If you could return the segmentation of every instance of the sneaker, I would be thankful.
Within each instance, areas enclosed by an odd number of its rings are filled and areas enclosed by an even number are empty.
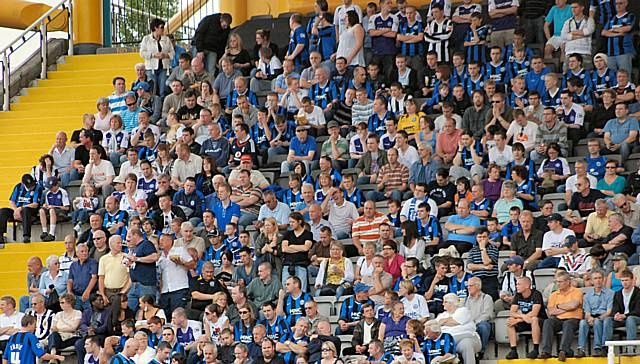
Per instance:
[[[537,359],[539,355],[539,354],[538,350],[534,349],[533,350],[528,353],[527,353],[526,357],[529,359]]]
[[[543,352],[538,355],[538,359],[548,359],[552,357],[550,353],[544,352]]]
[[[558,354],[558,360],[561,362],[565,362],[567,357],[567,356],[566,352],[561,350]]]
[[[48,233],[46,232],[42,232],[44,233],[40,234],[40,239],[44,241],[48,235]]]
[[[506,356],[505,358],[508,360],[518,359],[519,357],[517,350],[513,350],[513,348]]]
[[[31,243],[30,236],[23,236],[23,243],[30,243],[30,241]]]
[[[50,242],[55,240],[55,236],[50,234],[47,234],[47,236],[41,240],[45,241],[43,242]]]
[[[579,348],[576,350],[575,357],[577,358],[581,358],[586,356],[586,355],[583,349]]]
[[[602,354],[605,354],[601,348],[594,348],[593,353],[593,357],[598,357],[607,356]]]

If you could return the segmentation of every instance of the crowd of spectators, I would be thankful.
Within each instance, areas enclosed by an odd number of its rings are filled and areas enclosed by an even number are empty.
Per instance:
[[[135,79],[113,78],[114,93],[97,100],[97,114],[85,113],[80,130],[58,133],[50,152],[14,187],[9,207],[0,209],[0,238],[3,245],[8,222],[22,223],[23,242],[30,243],[33,228],[42,227],[41,241],[65,240],[64,254],[29,259],[28,293],[17,302],[11,297],[0,298],[0,348],[12,363],[23,354],[58,361],[66,348],[73,348],[80,363],[114,363],[337,364],[346,356],[362,355],[369,364],[452,363],[458,358],[469,364],[484,357],[495,331],[494,318],[506,310],[510,359],[517,359],[520,332],[530,332],[533,346],[526,358],[551,358],[556,333],[562,332],[557,358],[606,355],[604,343],[622,326],[624,339],[635,340],[640,317],[637,283],[640,237],[640,171],[627,161],[639,145],[640,87],[634,86],[634,35],[639,25],[626,0],[551,1],[488,0],[488,8],[467,0],[453,7],[450,0],[435,0],[422,10],[404,0],[371,2],[363,9],[348,0],[331,12],[326,0],[316,0],[310,20],[297,13],[289,16],[289,44],[272,43],[272,30],[257,29],[254,49],[247,49],[229,14],[210,14],[201,21],[189,46],[182,46],[165,33],[165,21],[154,19],[141,44]],[[336,297],[337,320],[318,312],[324,297]],[[554,268],[553,283],[537,287],[536,273]],[[347,349],[337,335],[352,335]],[[74,229],[67,235],[59,233],[69,221]]]

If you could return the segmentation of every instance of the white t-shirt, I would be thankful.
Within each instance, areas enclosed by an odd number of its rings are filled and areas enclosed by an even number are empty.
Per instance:
[[[418,294],[414,294],[413,300],[409,301],[405,296],[401,300],[404,306],[405,315],[413,319],[419,320],[429,316],[428,304],[424,296]]]
[[[501,167],[506,167],[513,159],[512,151],[511,146],[507,145],[503,151],[499,151],[497,146],[489,150],[489,161],[496,164]]]
[[[352,224],[359,216],[357,209],[353,203],[345,200],[342,206],[338,206],[335,202],[331,201],[329,205],[329,215],[328,220],[331,224],[336,230],[336,232],[342,232],[346,231],[350,233]]]
[[[399,148],[395,147],[398,152],[398,162],[403,165],[410,169],[413,164],[420,159],[419,155],[416,148],[410,145],[409,146],[405,153]]]
[[[523,127],[515,121],[512,121],[507,132],[507,139],[513,138],[513,143],[518,142],[524,145],[526,150],[532,150],[535,146],[535,141],[538,129],[538,125],[532,121],[528,121],[526,126]]]
[[[130,214],[135,211],[136,207],[135,205],[133,206],[130,205],[129,200],[126,196],[127,195],[123,195],[120,201],[119,209],[123,211],[128,211],[126,212]],[[134,201],[145,200],[147,199],[147,195],[143,190],[137,189],[134,194],[134,198],[133,196]]]
[[[551,230],[545,233],[543,237],[542,246],[543,251],[547,250],[551,248],[561,248],[565,243],[565,238],[569,236],[575,236],[575,234],[571,229],[563,228],[561,233],[558,234]],[[564,254],[558,254],[553,257],[561,258]]]
[[[178,256],[183,262],[187,263],[193,260],[184,247],[172,247],[166,256],[162,251],[158,263],[158,267],[161,274],[162,281],[161,293],[173,292],[182,289],[189,288],[188,271],[184,266],[175,263],[168,258],[172,256]]]
[[[436,133],[441,133],[443,129],[446,119],[444,115],[440,115],[434,120],[434,124]],[[455,127],[458,129],[462,129],[462,118],[461,116],[457,114],[453,114],[452,117],[454,119],[455,123]]]
[[[84,177],[87,183],[99,184],[107,180],[107,177],[111,176],[111,177],[115,176],[115,172],[113,166],[110,161],[105,160],[101,160],[99,165],[92,164],[91,169],[91,174]]]
[[[12,327],[17,329],[21,329],[21,321],[24,315],[24,314],[16,310],[10,317],[5,314],[0,315],[0,328]],[[8,340],[11,335],[0,335],[0,340]]]
[[[445,333],[451,334],[455,339],[457,335],[465,334],[474,333],[476,329],[476,325],[472,319],[471,313],[469,309],[465,307],[460,307],[452,314],[450,314],[446,311],[438,315],[437,320],[441,321],[448,318],[453,318],[460,325],[452,326],[442,326],[442,332]]]
[[[304,116],[307,120],[309,123],[309,125],[316,126],[323,126],[326,124],[324,114],[322,110],[319,106],[314,106],[313,111],[310,113],[305,112],[303,108],[298,111],[298,116]]]

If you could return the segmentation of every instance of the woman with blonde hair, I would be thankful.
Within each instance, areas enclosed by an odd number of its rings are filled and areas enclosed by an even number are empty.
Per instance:
[[[321,359],[316,364],[341,364],[343,363],[338,354],[337,349],[333,342],[329,341],[323,341],[322,346]]]
[[[228,59],[232,62],[234,69],[241,71],[244,77],[248,76],[251,68],[251,57],[248,51],[244,47],[243,41],[239,34],[234,32],[230,34],[227,42],[227,46],[224,54],[220,59],[219,63],[220,67],[222,67],[221,63],[222,59]]]
[[[71,293],[66,293],[59,297],[60,306],[62,311],[57,313],[54,317],[51,326],[51,333],[48,339],[48,348],[50,353],[55,355],[57,351],[74,345],[77,339],[76,333],[79,328],[82,315],[80,311],[74,309],[76,301],[76,297]]]
[[[109,99],[106,97],[100,97],[97,101],[96,105],[98,112],[94,114],[95,122],[95,128],[103,132],[109,130],[110,125],[110,121],[112,114],[109,108]]]
[[[263,224],[260,230],[260,232],[254,243],[256,262],[257,265],[265,261],[269,262],[275,270],[275,272],[280,272],[282,268],[281,249],[282,236],[279,231],[277,220],[272,217],[268,217],[263,220]]]

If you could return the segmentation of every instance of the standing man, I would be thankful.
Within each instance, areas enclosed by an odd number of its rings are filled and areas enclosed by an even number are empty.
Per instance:
[[[513,42],[513,37],[517,21],[517,15],[519,4],[519,0],[489,0],[488,5],[489,17],[491,18],[492,30],[490,41],[492,46],[505,47]]]
[[[427,52],[436,52],[437,56],[437,61],[446,63],[450,61],[449,46],[449,39],[453,31],[453,24],[449,19],[445,17],[443,6],[438,3],[431,4],[431,13],[433,18],[427,25],[424,32],[424,38],[427,45]]]
[[[122,239],[120,235],[114,235],[109,240],[109,244],[110,252],[101,258],[98,265],[98,277],[99,287],[98,292],[103,298],[105,304],[109,305],[112,297],[119,293],[124,294],[129,290],[130,284],[129,274],[127,268],[123,264],[123,260],[125,255],[122,251]]]
[[[133,228],[128,231],[126,240],[129,248],[129,253],[123,259],[123,264],[129,268],[131,283],[131,288],[128,294],[128,300],[129,308],[135,312],[137,308],[139,298],[145,295],[151,295],[155,297],[158,290],[157,286],[158,280],[156,274],[156,262],[158,261],[159,255],[154,246],[150,241],[145,239],[143,234],[138,228]]]
[[[594,287],[586,291],[584,295],[584,302],[583,306],[585,317],[580,322],[579,326],[578,345],[575,357],[580,358],[585,356],[584,348],[586,348],[590,327],[592,327],[593,333],[593,356],[598,357],[603,356],[604,340],[604,323],[607,318],[611,316],[614,292],[610,289],[604,286],[604,279],[603,272],[599,270],[594,270],[589,273]]]
[[[160,237],[158,242],[160,250],[158,262],[158,269],[161,275],[161,291],[159,304],[164,310],[167,317],[171,317],[174,310],[178,307],[185,307],[188,301],[189,287],[189,269],[196,269],[196,263],[187,252],[185,246],[175,246],[171,235],[165,234]]]
[[[609,57],[609,67],[616,71],[619,70],[625,70],[631,74],[632,68],[632,62],[635,51],[633,45],[633,36],[632,32],[637,25],[637,21],[635,15],[627,10],[628,0],[615,0],[615,4],[616,14],[610,18],[608,22],[605,24],[601,34],[607,41],[607,53]]]
[[[97,286],[98,280],[98,263],[89,257],[89,249],[87,244],[78,244],[76,247],[76,253],[78,260],[73,262],[70,267],[67,284],[67,292],[72,293],[76,296],[76,309],[82,311],[92,308],[89,299],[94,290]]]
[[[391,78],[391,73],[393,69],[394,57],[396,53],[396,38],[398,31],[399,22],[395,14],[391,14],[392,4],[392,0],[382,0],[380,3],[380,12],[369,19],[368,32],[371,37],[373,56],[373,62],[382,66],[388,80]]]
[[[212,76],[216,74],[216,67],[218,59],[225,53],[225,48],[227,44],[227,40],[230,33],[230,26],[232,22],[232,18],[231,14],[225,13],[216,13],[205,17],[200,22],[194,34],[192,41],[192,50],[191,54],[196,54],[196,57],[206,64],[207,73]],[[196,52],[192,52],[195,46]]]

